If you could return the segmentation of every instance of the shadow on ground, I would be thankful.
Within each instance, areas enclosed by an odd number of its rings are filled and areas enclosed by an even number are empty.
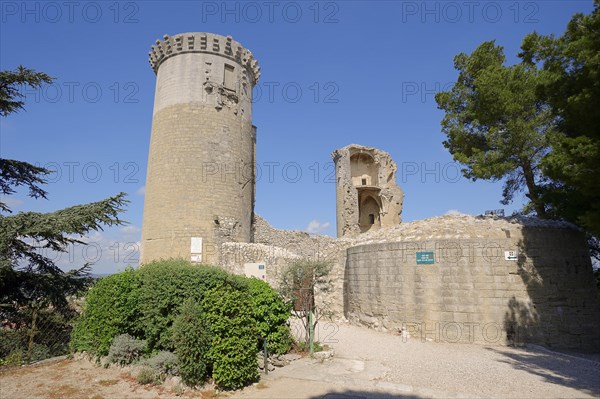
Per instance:
[[[541,350],[523,349],[518,352],[509,349],[495,348],[487,348],[487,349],[503,356],[504,360],[497,360],[506,363],[518,370],[522,370],[540,377],[546,381],[555,384],[571,387],[591,395],[600,397],[600,362],[571,356],[549,351],[547,352]]]
[[[334,392],[312,397],[309,399],[393,399],[420,399],[423,397],[409,394],[396,394],[376,392],[371,392],[356,390],[346,390],[341,392]]]

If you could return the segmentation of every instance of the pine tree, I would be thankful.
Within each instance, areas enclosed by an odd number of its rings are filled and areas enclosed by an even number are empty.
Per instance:
[[[63,271],[47,255],[49,251],[66,252],[70,244],[86,245],[82,237],[92,231],[102,230],[103,226],[121,225],[125,222],[118,218],[127,202],[124,192],[115,196],[93,203],[75,206],[49,213],[21,212],[14,215],[6,203],[0,202],[0,329],[7,326],[13,329],[28,328],[29,351],[35,339],[35,324],[41,309],[50,309],[68,320],[73,311],[68,302],[68,298],[84,289],[90,281],[90,264],[85,264],[77,269],[67,272]],[[33,198],[47,198],[47,192],[40,186],[46,183],[45,177],[50,171],[25,162],[8,159],[0,159],[0,193],[2,197],[14,194],[17,187],[22,186],[28,188],[28,195]],[[20,66],[15,71],[0,71],[0,115],[5,117],[24,108],[24,97],[19,90],[21,86],[40,87],[53,81],[49,75]]]

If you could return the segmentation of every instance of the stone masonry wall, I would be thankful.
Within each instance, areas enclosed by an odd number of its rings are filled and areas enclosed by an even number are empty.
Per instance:
[[[427,225],[420,220],[421,229],[407,233],[402,241],[371,243],[349,248],[345,274],[345,315],[353,322],[384,330],[406,330],[413,338],[449,342],[475,342],[487,344],[500,344],[530,342],[566,349],[600,350],[600,306],[584,237],[579,231],[563,226],[545,226],[530,222],[467,217],[433,218]],[[432,251],[435,258],[435,264],[416,264],[416,252]],[[504,251],[518,250],[518,260],[505,260]]]
[[[396,182],[397,166],[388,153],[372,147],[351,144],[335,151],[331,154],[336,166],[336,209],[337,237],[354,237],[369,229],[376,230],[380,228],[392,227],[400,223],[404,194]],[[372,226],[368,226],[368,214],[372,214],[375,218],[371,222]],[[367,201],[372,198],[371,206],[368,210]],[[364,179],[359,178],[360,174],[364,174]]]
[[[362,234],[357,237],[335,239],[331,237],[310,235],[304,232],[274,229],[263,219],[256,215],[253,233],[256,243],[227,243],[222,245],[221,265],[230,272],[244,274],[243,263],[267,262],[267,282],[276,287],[281,270],[297,258],[331,260],[333,289],[328,293],[317,293],[317,305],[325,305],[334,312],[333,320],[348,320],[353,323],[384,331],[397,331],[404,329],[413,339],[498,345],[532,342],[563,349],[600,350],[600,308],[584,236],[570,224],[530,218],[478,217],[467,215],[449,215],[409,223]],[[433,251],[435,263],[416,265],[416,252]],[[504,251],[517,251],[517,260],[506,260]]]
[[[332,268],[330,275],[332,282],[332,290],[327,294],[316,292],[316,298],[317,304],[326,305],[327,309],[333,312],[333,319],[343,319],[343,289],[346,248],[350,241],[336,239],[328,236],[310,235],[307,232],[276,229],[272,227],[263,219],[255,214],[253,226],[253,243],[225,243],[221,245],[220,266],[233,273],[244,274],[243,264],[265,262],[267,266],[266,279],[272,286],[277,287],[281,271],[292,262],[300,259],[323,260],[331,262]]]
[[[260,74],[257,63],[250,52],[230,37],[206,33],[186,33],[158,40],[150,54],[150,63],[157,76],[148,165],[141,247],[141,264],[163,258],[179,257],[214,264],[218,262],[220,245],[225,241],[250,242],[254,200],[254,177],[256,130],[252,125],[252,88]],[[191,247],[192,238],[202,238],[201,259],[196,253],[192,258]]]

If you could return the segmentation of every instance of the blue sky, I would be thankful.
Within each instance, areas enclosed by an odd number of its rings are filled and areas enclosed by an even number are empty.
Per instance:
[[[442,143],[444,139],[439,123],[443,115],[434,102],[434,92],[448,89],[457,76],[452,60],[460,52],[471,53],[482,41],[493,40],[504,47],[509,63],[514,63],[523,37],[530,32],[561,34],[574,12],[590,13],[593,1],[561,1],[259,1],[233,2],[211,1],[36,2],[2,1],[0,20],[0,70],[13,69],[20,64],[55,76],[56,82],[42,90],[27,90],[26,111],[0,119],[0,157],[27,161],[54,170],[47,185],[48,200],[32,200],[22,192],[5,199],[15,211],[52,211],[73,205],[100,200],[124,190],[131,202],[122,217],[130,224],[88,236],[90,248],[74,247],[56,261],[67,270],[86,260],[95,262],[94,272],[109,273],[136,263],[141,233],[145,179],[154,95],[155,76],[147,61],[150,45],[164,35],[200,30],[232,36],[255,54],[263,73],[255,93],[253,120],[258,129],[257,163],[261,173],[257,185],[256,211],[276,227],[335,235],[335,192],[331,151],[351,143],[373,146],[389,152],[398,165],[398,182],[405,192],[403,221],[410,221],[444,214],[451,210],[478,215],[488,209],[504,208],[509,214],[523,206],[521,196],[508,206],[500,205],[502,182],[466,181]]]

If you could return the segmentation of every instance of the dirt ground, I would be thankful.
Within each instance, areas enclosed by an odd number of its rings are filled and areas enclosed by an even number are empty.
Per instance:
[[[46,362],[36,365],[6,369],[0,371],[0,398],[4,399],[13,398],[22,398],[77,399],[84,398],[97,399],[120,398],[176,398],[176,393],[162,386],[142,385],[137,383],[130,369],[124,369],[116,367],[103,368],[85,359],[80,358]],[[189,391],[180,397],[208,398],[216,396],[214,391]]]
[[[516,348],[425,342],[416,338],[405,340],[397,335],[382,333],[346,324],[336,325],[333,334],[331,327],[324,323],[322,334],[334,350],[333,359],[321,360],[305,357],[262,377],[261,382],[238,392],[218,392],[210,387],[200,390],[179,391],[173,383],[156,386],[137,384],[132,369],[115,367],[103,368],[83,358],[63,359],[36,365],[0,370],[0,398],[100,399],[105,398],[205,398],[224,397],[228,398],[277,399],[366,399],[451,397],[538,398],[600,398],[600,356],[557,353],[541,347]]]

